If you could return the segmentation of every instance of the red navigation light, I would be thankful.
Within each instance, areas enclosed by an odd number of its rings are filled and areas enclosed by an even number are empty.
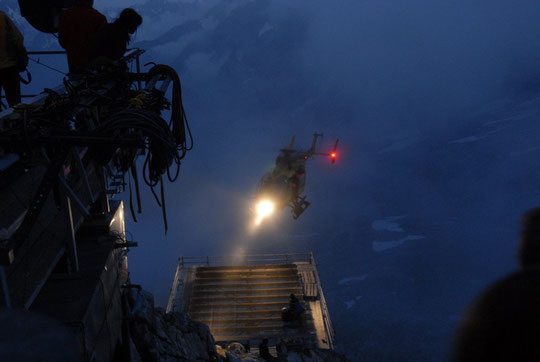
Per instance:
[[[334,164],[336,160],[337,152],[336,153],[338,142],[339,140],[337,139],[334,145],[334,147],[330,155],[331,157],[331,163]]]
[[[334,164],[336,160],[336,152],[332,152],[330,155],[331,159],[331,163]]]

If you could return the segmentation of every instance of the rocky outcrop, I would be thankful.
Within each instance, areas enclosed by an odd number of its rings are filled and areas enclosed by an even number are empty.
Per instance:
[[[295,352],[289,353],[287,361],[290,362],[346,362],[348,361],[345,356],[330,350],[309,350],[301,353]]]
[[[300,350],[292,349],[284,356],[278,357],[274,355],[276,357],[275,362],[346,362],[348,361],[346,357],[331,350],[313,349],[304,349]],[[250,351],[248,353],[240,343],[232,343],[224,349],[218,346],[218,347],[228,362],[259,362],[264,360],[259,357],[258,348],[254,348]]]
[[[152,294],[145,291],[131,291],[129,303],[133,311],[130,324],[130,334],[136,350],[131,352],[131,360],[153,361],[187,361],[191,362],[206,361],[251,362],[265,361],[259,358],[258,348],[252,348],[248,352],[241,343],[231,343],[225,348],[216,345],[213,337],[209,329],[205,324],[192,320],[186,315],[182,313],[167,313],[161,308],[155,308]],[[275,361],[302,362],[346,362],[347,360],[344,356],[329,350],[299,350],[291,349],[284,358]]]
[[[217,354],[213,337],[205,324],[191,320],[187,315],[180,313],[166,313],[162,308],[154,308],[154,302],[152,294],[144,291],[134,291],[131,295],[130,305],[135,309],[130,326],[130,332],[137,351],[143,361],[188,361],[192,362],[199,361],[223,361],[224,359]]]

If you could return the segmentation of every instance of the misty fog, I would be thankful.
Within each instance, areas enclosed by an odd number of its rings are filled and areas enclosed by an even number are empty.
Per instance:
[[[540,173],[537,161],[540,106],[540,2],[470,1],[387,0],[369,1],[168,0],[109,1],[95,0],[95,7],[112,21],[123,7],[133,6],[145,19],[130,45],[147,49],[142,61],[173,65],[182,79],[184,104],[195,139],[195,148],[183,162],[179,182],[167,185],[169,232],[164,236],[161,214],[149,191],[144,189],[143,212],[137,224],[127,219],[127,227],[140,246],[130,252],[131,279],[155,294],[157,304],[165,305],[178,257],[250,253],[314,252],[337,334],[336,346],[353,360],[360,355],[365,360],[444,360],[448,355],[453,333],[464,309],[485,286],[514,269],[520,217],[525,210],[539,204]],[[254,231],[249,228],[254,191],[260,177],[271,167],[279,150],[296,134],[296,146],[308,148],[314,131],[325,133],[321,148],[327,149],[339,138],[338,161],[334,166],[324,157],[308,161],[306,194],[312,205],[296,222],[285,209]],[[51,35],[38,34],[16,15],[16,1],[1,0],[0,8],[12,15],[24,31],[29,50],[59,49]],[[60,82],[63,76],[33,63],[31,93]],[[53,56],[46,61],[66,71],[65,59]]]

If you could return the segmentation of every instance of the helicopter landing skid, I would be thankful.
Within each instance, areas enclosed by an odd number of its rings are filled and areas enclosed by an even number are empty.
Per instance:
[[[310,204],[307,200],[303,197],[298,196],[293,202],[291,206],[292,207],[293,219],[297,219],[307,208]]]

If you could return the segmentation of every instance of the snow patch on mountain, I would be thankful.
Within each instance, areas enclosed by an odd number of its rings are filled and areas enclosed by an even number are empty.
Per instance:
[[[356,302],[362,298],[362,296],[356,296],[355,298],[347,301],[344,301],[344,303],[346,306],[347,310],[351,309],[356,303]]]
[[[259,32],[258,35],[260,37],[266,33],[274,29],[274,27],[267,22],[266,22]]]
[[[135,7],[135,6],[144,4],[148,0],[116,0],[115,2],[114,0],[114,5],[119,8],[131,7]],[[110,1],[106,0],[94,0],[94,7],[100,9],[100,8],[104,8],[108,6],[110,6]]]
[[[353,281],[363,281],[367,278],[368,274],[362,274],[364,275],[358,276],[349,277],[341,279],[338,283],[339,285],[343,285]]]
[[[404,230],[399,224],[394,221],[402,219],[406,216],[393,216],[391,217],[387,217],[384,219],[380,220],[376,220],[372,222],[372,228],[377,231],[383,231],[400,232],[404,232]]]
[[[403,245],[406,241],[415,240],[425,239],[426,237],[423,235],[408,235],[407,237],[396,240],[388,241],[373,241],[372,243],[372,247],[375,252],[380,252],[397,247]]]
[[[537,152],[540,151],[540,146],[536,146],[538,147],[533,147],[525,149],[520,151],[516,151],[510,152],[510,156],[522,156],[533,152]]]
[[[454,140],[450,141],[449,144],[457,144],[474,142],[478,141],[486,137],[472,136],[467,136]]]

